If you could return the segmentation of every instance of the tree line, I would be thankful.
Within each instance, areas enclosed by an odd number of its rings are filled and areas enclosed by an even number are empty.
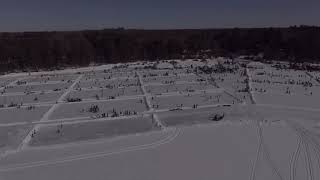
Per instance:
[[[68,66],[86,66],[92,63],[102,64],[111,63],[128,62],[138,60],[145,60],[154,61],[162,59],[172,59],[197,58],[205,56],[221,56],[234,57],[240,55],[259,55],[266,59],[283,60],[295,62],[319,61],[320,57],[320,27],[308,26],[295,26],[286,28],[244,28],[222,29],[199,29],[171,30],[149,30],[127,29],[120,28],[116,29],[93,30],[60,32],[32,32],[10,33],[0,33],[0,72],[4,72],[16,70],[24,70],[55,69]]]

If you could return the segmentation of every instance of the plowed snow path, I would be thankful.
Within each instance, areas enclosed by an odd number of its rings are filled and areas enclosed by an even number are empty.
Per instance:
[[[31,140],[32,136],[32,133],[37,132],[41,126],[40,124],[36,124],[32,130],[27,135],[19,146],[17,151],[24,149],[28,144]],[[76,84],[79,83],[79,82],[83,76],[84,75],[79,75],[79,76],[68,89],[65,93],[61,95],[57,102],[63,102],[63,101],[67,95],[71,92]],[[41,122],[47,121],[48,120],[50,115],[62,104],[58,103],[56,104],[54,104],[43,116],[40,121]]]
[[[154,107],[153,109],[152,104],[150,98],[151,98],[150,94],[148,94],[145,88],[145,86],[141,75],[138,71],[137,73],[139,80],[140,85],[143,93],[145,96],[145,100],[149,111],[150,110],[154,110]],[[154,122],[155,121],[157,125],[158,126],[163,129],[165,128],[165,127],[159,119],[157,114],[152,114],[152,118]]]

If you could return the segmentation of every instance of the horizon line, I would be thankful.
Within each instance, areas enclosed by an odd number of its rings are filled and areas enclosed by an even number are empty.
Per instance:
[[[54,32],[73,32],[92,31],[115,30],[132,30],[151,31],[165,31],[184,30],[219,30],[238,29],[267,29],[272,28],[277,29],[294,28],[294,27],[298,28],[307,27],[320,28],[320,25],[306,25],[302,24],[300,25],[280,26],[266,26],[256,27],[252,26],[250,27],[236,27],[238,26],[230,27],[214,27],[192,28],[141,28],[125,27],[121,27],[99,28],[90,28],[78,29],[54,30],[55,29],[49,30],[35,30],[15,31],[0,31],[0,33],[35,33]]]

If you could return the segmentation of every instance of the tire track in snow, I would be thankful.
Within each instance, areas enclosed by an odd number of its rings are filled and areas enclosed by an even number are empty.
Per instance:
[[[311,146],[311,147],[314,151],[316,157],[314,158],[316,158],[316,162],[318,165],[319,166],[315,166],[320,172],[320,151],[319,144],[310,139],[309,140],[306,134],[306,138],[308,142],[309,141],[308,147],[310,144]],[[312,178],[315,179],[315,176],[314,178],[315,174],[313,170],[312,174]],[[313,164],[311,163],[311,169],[312,167],[313,169]],[[312,160],[310,157],[310,162],[313,162],[312,161]],[[309,147],[309,152],[311,155],[310,149]]]
[[[256,122],[255,124],[256,124],[259,140],[259,144],[257,156],[255,161],[253,167],[250,178],[250,180],[255,180],[256,171],[259,158],[261,153],[263,153],[263,158],[268,164],[271,168],[272,169],[272,173],[281,180],[284,180],[283,176],[281,175],[280,171],[276,165],[272,160],[267,146],[264,140],[263,133],[262,122],[263,124],[263,118],[259,118]]]
[[[319,170],[320,170],[320,158],[319,160],[320,147],[319,145],[314,138],[307,130],[296,123],[286,121],[296,133],[298,135],[301,142],[301,143],[305,149],[304,153],[305,157],[306,165],[306,171],[308,175],[308,179],[310,180],[314,180],[314,176],[313,165],[311,157],[311,154],[309,146],[311,145],[315,152]]]
[[[290,162],[290,180],[294,180],[296,175],[296,169],[297,161],[299,157],[300,154],[301,144],[302,143],[300,138],[298,138],[298,144],[295,152],[294,153]]]
[[[308,175],[310,180],[313,180],[312,164],[311,160],[310,153],[308,146],[304,141],[305,141],[301,136],[301,135],[298,131],[297,135],[298,134],[300,140],[299,141],[298,149],[297,153],[295,153],[293,161],[294,161],[292,165],[291,163],[290,166],[293,166],[292,172],[290,175],[290,179],[294,179],[295,178],[296,168],[296,158],[298,158],[300,153],[301,145],[301,143],[306,144],[305,146],[306,148],[306,152],[304,153],[307,153],[306,156],[308,164],[308,170],[307,168]],[[272,168],[274,173],[276,173],[280,179],[283,179],[279,171],[276,167],[272,162],[270,158],[270,156],[268,150],[267,151],[266,146],[263,141],[262,144],[266,160],[268,161]],[[251,78],[250,73],[248,67],[246,69],[246,73],[248,77],[248,83],[249,89],[251,86]],[[252,103],[255,104],[256,104],[256,102],[253,94],[250,90],[250,94],[252,99]],[[318,158],[319,165],[320,167],[320,162]],[[315,143],[314,140],[313,143]],[[318,152],[320,150],[319,148]]]
[[[259,125],[258,123],[259,132],[259,136],[261,139],[261,151],[263,155],[264,160],[266,160],[266,161],[271,168],[273,173],[277,178],[278,176],[278,179],[283,180],[284,180],[283,176],[281,174],[279,169],[273,161],[272,161],[270,153],[266,144],[264,140],[263,134],[263,130],[260,124],[260,123],[264,121],[260,121]]]
[[[320,157],[319,153],[316,148],[316,147],[313,146],[313,148],[315,152],[316,157],[319,170],[320,170]]]
[[[281,180],[285,180],[284,179],[281,174],[279,169],[278,169],[276,165],[272,160],[268,149],[263,139],[262,140],[262,149],[265,160],[266,160],[272,169],[273,173]]]
[[[307,145],[309,155],[310,159],[309,157],[310,167],[310,174],[311,172],[310,176],[312,180],[315,179],[315,177],[314,179],[315,174],[313,170],[313,166],[312,161],[310,154],[311,154],[309,146],[311,145],[311,147],[314,151],[316,156],[316,159],[318,166],[316,166],[320,172],[320,147],[318,143],[313,138],[311,134],[308,135],[306,132],[303,132],[305,137],[306,141],[309,142]]]
[[[297,171],[296,169],[299,156],[300,158],[300,154],[303,146],[304,148],[305,146],[305,141],[302,135],[301,130],[298,130],[300,129],[296,127],[296,124],[292,123],[293,122],[287,120],[286,122],[294,131],[298,137],[299,142],[298,143],[298,147],[297,151],[298,151],[296,154],[294,161],[291,177],[292,179],[289,180],[295,180],[296,178]],[[308,168],[306,165],[305,169],[308,174]],[[306,151],[304,151],[304,154],[306,158]],[[306,162],[308,161],[305,158]],[[309,174],[308,175],[309,177]]]
[[[313,168],[311,159],[310,152],[309,148],[308,143],[304,142],[303,145],[304,143],[305,151],[306,167],[307,168],[308,178],[309,180],[313,180],[314,179],[313,174]]]
[[[255,180],[256,173],[257,169],[257,166],[261,152],[262,146],[262,139],[261,134],[262,136],[261,130],[261,128],[258,122],[257,126],[258,142],[258,147],[256,153],[256,159],[254,161],[251,172],[250,179],[251,180]]]
[[[304,136],[305,142],[304,141],[305,152],[306,166],[308,175],[308,179],[310,180],[314,180],[314,176],[313,165],[311,157],[311,154],[309,146],[311,145],[315,151],[316,157],[318,164],[318,166],[320,171],[319,156],[319,147],[317,149],[317,146],[320,146],[313,140],[311,139],[311,135],[308,135],[304,130],[300,130],[302,131],[302,136]]]
[[[72,156],[65,158],[55,160],[47,161],[40,161],[28,163],[17,164],[13,166],[1,168],[0,172],[5,172],[36,167],[37,167],[60,164],[75,161],[90,159],[105,157],[118,154],[143,150],[152,149],[158,147],[162,145],[167,144],[173,141],[178,137],[181,132],[180,128],[175,128],[173,133],[161,140],[146,144],[133,146],[131,147],[121,149],[117,151],[105,151],[96,153],[92,153],[80,155]]]

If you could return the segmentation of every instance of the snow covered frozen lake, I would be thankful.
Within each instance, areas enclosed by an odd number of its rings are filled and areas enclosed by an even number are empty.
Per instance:
[[[253,63],[218,58],[209,60],[162,61],[156,64],[152,62],[136,62],[122,68],[111,65],[51,72],[40,72],[28,74],[17,74],[0,77],[0,180],[43,179],[49,180],[92,179],[127,179],[148,180],[153,179],[192,180],[196,179],[243,180],[291,180],[295,179],[315,180],[320,178],[320,91],[319,72],[311,72],[289,69],[278,69],[273,64]]]

